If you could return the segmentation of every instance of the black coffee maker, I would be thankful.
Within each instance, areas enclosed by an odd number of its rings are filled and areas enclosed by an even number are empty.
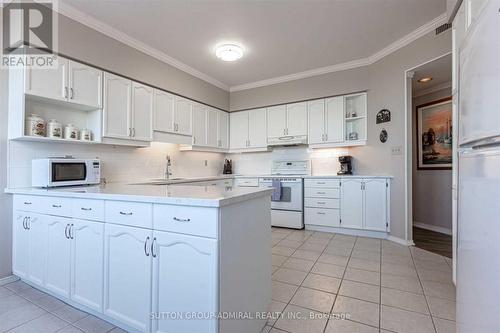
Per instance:
[[[225,159],[223,170],[223,174],[232,174],[232,161],[228,159]]]
[[[341,175],[352,175],[352,157],[348,155],[344,155],[346,156],[339,156],[340,167],[340,171],[336,174]]]

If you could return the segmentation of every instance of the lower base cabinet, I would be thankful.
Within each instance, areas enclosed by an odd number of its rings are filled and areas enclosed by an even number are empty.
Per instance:
[[[44,219],[46,223],[47,233],[47,248],[45,272],[45,287],[52,292],[65,298],[70,298],[71,262],[71,239],[68,231],[71,226],[72,220],[68,218],[44,215]]]
[[[44,221],[43,215],[34,214],[27,219],[26,223],[29,233],[29,242],[28,265],[29,267],[27,279],[38,285],[44,286],[45,282],[46,253],[47,241],[47,233],[46,224]]]

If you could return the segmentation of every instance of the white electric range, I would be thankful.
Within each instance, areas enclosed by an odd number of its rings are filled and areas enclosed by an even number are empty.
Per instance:
[[[278,181],[280,184],[280,193],[279,198],[273,199],[271,205],[272,213],[271,225],[273,226],[300,229],[304,228],[303,215],[303,196],[304,190],[303,181],[303,177],[311,174],[311,165],[310,161],[305,160],[303,161],[273,161],[272,166],[271,175],[263,177],[259,179],[259,187],[273,188],[273,181]]]

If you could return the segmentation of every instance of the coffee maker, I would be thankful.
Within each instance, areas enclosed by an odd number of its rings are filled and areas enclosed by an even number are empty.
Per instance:
[[[352,175],[352,157],[348,155],[344,155],[346,156],[339,156],[340,167],[340,171],[336,174],[341,175]]]
[[[232,174],[232,161],[228,159],[225,159],[223,170],[223,174]]]

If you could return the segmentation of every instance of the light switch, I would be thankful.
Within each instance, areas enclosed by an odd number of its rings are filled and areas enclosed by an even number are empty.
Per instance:
[[[402,155],[402,146],[395,146],[391,147],[391,154],[394,155]]]

